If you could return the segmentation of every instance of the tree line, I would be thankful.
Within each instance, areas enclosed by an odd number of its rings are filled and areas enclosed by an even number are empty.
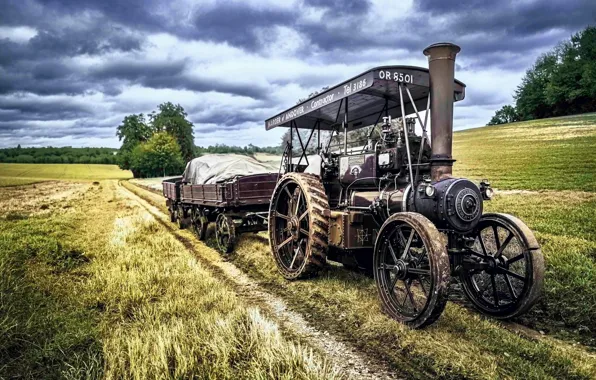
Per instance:
[[[112,148],[84,148],[62,147],[39,147],[23,148],[19,145],[15,148],[10,148],[0,149],[0,162],[7,163],[49,163],[58,164],[65,163],[70,164],[74,163],[87,164],[114,164],[118,163],[116,155],[117,150]]]
[[[539,57],[535,63],[525,74],[514,95],[515,105],[506,105],[495,113],[488,125],[494,125],[512,122],[592,112],[596,111],[596,26],[590,26],[575,34],[567,41],[562,42],[553,49]]]

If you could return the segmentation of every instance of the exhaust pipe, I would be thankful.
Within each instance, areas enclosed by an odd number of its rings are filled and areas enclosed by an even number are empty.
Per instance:
[[[453,117],[454,89],[454,75],[456,54],[461,50],[459,46],[449,43],[439,43],[428,46],[423,52],[428,57],[429,63],[431,108],[431,141],[432,145],[431,168],[431,175],[432,181],[439,181],[446,178],[450,178],[452,174],[452,166],[454,161],[452,157]]]

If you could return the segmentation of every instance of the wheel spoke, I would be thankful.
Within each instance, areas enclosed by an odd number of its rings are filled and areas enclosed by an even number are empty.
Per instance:
[[[497,225],[492,225],[492,228],[494,236],[497,249],[499,250],[501,246],[499,237],[498,232]]]
[[[309,231],[303,228],[300,228],[300,232],[305,235],[308,236],[309,236]]]
[[[496,257],[500,257],[507,246],[512,239],[514,237],[512,232],[510,230],[509,234],[503,243],[498,250],[498,251],[495,256]]]
[[[517,300],[518,297],[517,296],[514,289],[510,279],[508,275],[506,273],[504,276],[508,287],[513,299],[513,300]]]
[[[426,297],[427,294],[427,291],[426,290],[423,282],[421,278],[419,276],[416,280],[418,281]]]
[[[289,200],[292,200],[293,199],[292,195],[288,189],[287,185],[286,187],[285,185],[284,189],[287,194],[289,198]]]
[[[406,239],[404,235],[403,234],[403,230],[402,232],[401,227],[399,227],[398,230],[397,229],[400,238],[399,240],[404,244],[406,243]]]
[[[384,263],[382,264],[381,265],[381,269],[387,270],[391,270],[390,271],[395,269],[396,267],[396,265],[389,265]]]
[[[303,212],[298,219],[300,221],[302,221],[308,214],[308,210],[307,210]]]
[[[525,277],[519,274],[504,268],[500,267],[499,266],[497,270],[500,272],[500,273],[508,275],[517,279],[524,282],[526,281]]]
[[[402,252],[401,258],[406,258],[409,256],[409,252],[410,248],[414,235],[414,231],[415,230],[411,229],[410,234],[403,253]]]
[[[286,245],[291,241],[292,241],[293,237],[291,236],[290,236],[282,242],[277,246],[277,250],[279,251],[280,249]]]
[[[408,281],[404,281],[405,286],[407,293],[408,296],[411,302],[415,312],[417,313],[418,311],[413,295],[413,294],[411,291],[410,286],[408,283]]]
[[[297,187],[296,190],[298,193],[298,198],[296,202],[295,210],[294,215],[298,215],[300,205],[302,196],[302,192],[301,192],[299,187]]]
[[[298,254],[301,250],[300,245],[298,245],[298,246],[295,250],[295,252],[289,268],[289,269],[293,269],[293,266],[298,255]]]
[[[388,248],[394,261],[394,263],[397,263],[398,260],[396,255],[391,244],[390,240],[388,240],[387,243]]]
[[[430,269],[412,268],[408,268],[408,273],[425,276],[430,276]]]
[[[482,249],[484,255],[487,256],[488,256],[488,253],[485,246],[481,232],[479,232],[478,235],[480,245]]]
[[[491,276],[491,281],[493,289],[493,292],[494,304],[497,308],[499,305],[499,299],[497,291],[495,275],[493,273]]]
[[[520,255],[519,253],[519,255],[512,258],[508,260],[508,263],[509,265],[522,259],[523,259],[524,255],[522,252]]]
[[[275,211],[275,216],[286,220],[289,221],[290,219],[290,217],[281,213],[277,211]]]

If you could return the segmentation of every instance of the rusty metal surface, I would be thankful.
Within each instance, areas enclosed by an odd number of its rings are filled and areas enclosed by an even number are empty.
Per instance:
[[[431,103],[431,119],[432,123],[431,130],[432,151],[431,164],[431,177],[435,182],[452,175],[452,170],[453,105],[455,62],[456,56],[460,49],[457,45],[446,43],[432,44],[423,51],[428,58],[429,63]]]

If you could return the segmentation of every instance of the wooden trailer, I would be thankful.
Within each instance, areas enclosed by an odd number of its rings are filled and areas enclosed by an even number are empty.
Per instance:
[[[180,228],[192,227],[199,240],[206,240],[208,224],[215,221],[215,231],[217,244],[221,251],[226,254],[232,252],[237,235],[246,232],[257,232],[267,230],[267,223],[270,200],[279,176],[278,172],[234,177],[226,181],[214,184],[193,184],[185,183],[182,177],[167,179],[162,182],[163,191],[170,214],[170,220],[179,224]]]

